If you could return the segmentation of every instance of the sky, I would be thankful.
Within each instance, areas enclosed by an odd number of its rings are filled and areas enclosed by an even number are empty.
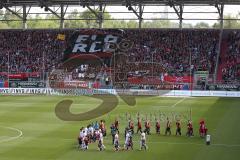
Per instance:
[[[126,13],[111,13],[112,18],[118,18],[122,19],[126,18],[135,19],[136,15],[130,11],[124,6],[120,6],[115,7],[111,6],[107,6],[105,11],[112,12],[128,12]],[[200,19],[207,19],[218,18],[218,13],[184,13],[182,18],[189,19],[195,19],[193,18]],[[184,9],[185,12],[217,12],[217,9],[213,6],[185,6]],[[146,19],[153,18],[178,18],[176,14],[174,13],[165,14],[161,13],[144,13],[142,17]],[[149,7],[144,7],[144,11],[147,12],[162,12],[166,11],[170,12],[174,12],[173,8],[161,6],[147,6]],[[225,6],[224,11],[224,15],[229,15],[227,14],[236,15],[240,13],[240,6],[234,5],[236,6],[226,5]],[[187,23],[195,24],[202,21],[203,21],[210,24],[211,25],[217,22],[216,20],[185,20],[182,22]],[[30,10],[30,13],[37,13],[35,12],[46,13],[43,11],[45,10],[38,7],[35,7]],[[80,12],[81,12],[87,9],[86,8],[78,7],[79,8],[73,7],[69,7],[71,8],[68,8],[67,12],[71,12],[72,10],[76,9]],[[57,7],[53,8],[51,9],[57,9]],[[174,21],[172,22],[178,22],[178,20]],[[61,9],[57,10],[60,11],[60,10]],[[41,15],[44,16],[44,15],[45,14]]]
[[[218,13],[185,13],[184,15],[183,13],[183,18],[190,19],[195,19],[193,18],[200,19],[217,19],[219,15]],[[185,12],[217,12],[217,8],[216,8],[213,6],[185,6],[184,9]],[[143,18],[166,18],[166,16],[169,18],[178,18],[176,14],[174,13],[165,14],[161,13],[144,13],[143,16]],[[145,7],[144,10],[146,12],[162,12],[166,11],[170,12],[174,12],[174,9],[169,7],[160,6],[154,7],[150,6],[152,7]],[[225,6],[224,10],[224,14],[226,15],[230,14],[233,15],[238,15],[236,14],[240,13],[240,6]],[[121,12],[125,11],[128,12],[127,8],[125,7],[110,7],[106,9],[108,10],[106,11],[115,12],[119,11]],[[135,14],[131,13],[125,14],[112,14],[112,17],[117,18],[125,17],[132,18],[136,18]],[[201,21],[197,20],[186,20],[183,22],[188,23],[195,24]],[[206,23],[213,24],[218,21],[209,20],[205,20]]]

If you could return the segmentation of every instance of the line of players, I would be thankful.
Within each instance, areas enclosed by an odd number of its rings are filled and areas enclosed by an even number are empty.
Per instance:
[[[104,150],[105,148],[104,144],[103,143],[103,139],[106,135],[106,131],[105,122],[104,120],[101,120],[99,124],[97,121],[93,124],[91,124],[84,128],[83,126],[80,130],[80,132],[78,138],[78,147],[82,149],[83,150],[87,150],[88,148],[89,143],[96,142],[97,140],[98,144],[98,147],[100,151]]]
[[[172,133],[171,131],[172,125],[171,121],[167,118],[165,130],[165,135],[171,135]],[[190,137],[191,136],[193,136],[193,125],[191,120],[189,120],[187,126],[187,131],[186,135]],[[149,120],[146,120],[144,124],[145,127],[144,132],[148,134],[149,136],[151,133],[151,124]],[[180,120],[177,120],[176,123],[176,135],[182,135],[181,128],[181,124]],[[160,134],[160,127],[161,129],[160,121],[156,119],[155,126],[155,128],[156,134]],[[137,133],[142,132],[142,123],[140,118],[138,118],[137,123]],[[129,127],[132,131],[134,134],[134,124],[132,120],[130,119],[128,123],[129,123]],[[200,125],[200,128],[205,128],[204,121],[203,122],[201,127]]]
[[[134,131],[132,127],[130,127],[135,125],[132,123],[128,123],[128,125],[125,129],[125,133],[124,134],[125,140],[123,150],[133,150],[133,139]],[[112,141],[113,146],[114,144],[115,151],[119,151],[120,150],[119,139],[119,121],[116,119],[114,123],[112,124],[110,128],[111,129]],[[146,131],[140,131],[140,150],[143,150],[141,149],[147,150],[146,139]]]
[[[206,127],[205,122],[203,119],[199,121],[199,125],[200,123],[199,130],[200,137],[205,137],[207,134],[208,129]],[[193,125],[191,120],[188,120],[187,127],[187,131],[186,135],[190,137],[193,136],[194,136],[193,131]],[[172,133],[171,131],[172,125],[171,121],[167,118],[165,130],[165,135],[171,135]],[[144,132],[146,132],[149,136],[151,133],[150,134],[151,128],[151,124],[149,120],[146,120],[144,124],[145,127]],[[176,130],[175,134],[181,136],[182,134],[181,129],[181,127],[182,129],[180,120],[177,120],[176,123]],[[155,128],[156,134],[160,134],[160,127],[161,129],[160,121],[156,119]],[[141,120],[142,119],[138,118],[137,125],[137,133],[142,131],[142,125]],[[129,120],[129,127],[132,131],[134,134],[134,124],[132,120]]]
[[[104,142],[103,140],[106,135],[106,131],[105,122],[104,120],[101,120],[99,124],[97,121],[93,124],[91,124],[84,128],[83,126],[80,130],[80,132],[78,138],[78,148],[80,148],[83,150],[88,150],[88,147],[90,143],[97,142],[99,151],[103,151],[105,149]],[[119,151],[121,148],[120,149],[119,136],[119,124],[118,120],[115,120],[115,123],[110,127],[113,140],[112,142],[114,146],[115,151]],[[125,141],[124,146],[122,150],[133,150],[133,134],[132,130],[128,129],[126,130],[125,131]],[[140,149],[147,149],[146,140],[146,133],[141,131],[140,138]]]
[[[106,131],[105,122],[104,120],[101,120],[99,124],[96,120],[96,122],[84,128],[81,128],[80,131],[78,138],[79,146],[82,150],[87,150],[88,148],[89,143],[96,142],[97,140],[98,144],[98,149],[101,151],[105,149],[104,145],[103,140],[106,135]],[[146,140],[146,134],[149,135],[151,134],[151,124],[149,120],[146,120],[144,123],[145,128],[143,129],[141,120],[138,116],[137,121],[137,134],[140,133],[140,150],[144,149],[146,150],[147,149]],[[125,129],[125,141],[123,149],[128,150],[133,149],[133,142],[134,128],[134,123],[132,119],[128,119],[128,125]],[[119,123],[118,119],[115,119],[115,121],[110,127],[112,139],[112,143],[114,146],[115,151],[119,151],[120,149],[119,136]],[[207,129],[205,125],[205,121],[202,119],[199,123],[200,125],[199,129],[199,133],[201,137],[205,137],[207,134]],[[190,137],[193,136],[193,125],[191,120],[189,120],[187,124],[187,131],[186,135]],[[172,133],[171,131],[172,125],[171,121],[167,118],[165,130],[165,135],[171,135]],[[176,120],[176,135],[182,135],[181,128],[181,124],[180,120]],[[161,129],[160,121],[156,119],[155,126],[155,128],[156,134],[160,134],[160,127]]]

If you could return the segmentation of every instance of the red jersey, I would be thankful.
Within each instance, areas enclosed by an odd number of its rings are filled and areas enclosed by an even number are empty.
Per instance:
[[[203,124],[201,124],[200,127],[200,129],[204,130],[205,129],[205,125]]]
[[[188,128],[191,129],[193,128],[192,123],[188,123]]]
[[[171,126],[171,122],[169,121],[167,121],[167,127],[170,128]]]
[[[139,120],[137,126],[138,124],[138,128],[142,128],[142,125],[140,121]]]
[[[130,123],[130,129],[133,129],[134,127],[134,125],[132,121]]]
[[[180,122],[176,122],[176,124],[177,128],[181,128],[181,126]]]
[[[117,121],[115,121],[115,127],[118,128],[119,124],[119,122]]]
[[[105,125],[103,121],[101,124],[100,122],[100,129],[103,129],[101,130],[105,129]]]
[[[150,128],[150,124],[149,121],[145,123],[145,127],[148,128]]]
[[[85,137],[84,140],[85,145],[88,145],[89,141],[87,137]]]

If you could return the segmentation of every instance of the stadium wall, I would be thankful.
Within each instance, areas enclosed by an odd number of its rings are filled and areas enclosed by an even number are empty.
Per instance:
[[[167,90],[139,90],[135,89],[127,90],[119,89],[121,90],[109,89],[62,89],[42,88],[4,88],[0,89],[0,95],[48,95],[67,96],[71,96],[90,95],[94,95],[98,94],[103,95],[112,94],[116,95],[118,94],[131,95],[138,96],[143,95],[162,96],[166,96],[185,97],[240,97],[240,92],[236,91],[198,91],[194,90],[190,91],[170,90],[166,91]]]

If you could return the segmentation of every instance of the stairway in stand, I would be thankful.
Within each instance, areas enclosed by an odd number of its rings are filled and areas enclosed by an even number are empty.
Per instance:
[[[228,54],[227,53],[227,48],[228,44],[226,40],[223,39],[221,43],[221,48],[220,52],[221,51],[220,55],[220,59],[221,59],[219,62],[217,74],[217,81],[222,81],[222,70],[225,66],[226,64],[226,60],[224,55]]]

